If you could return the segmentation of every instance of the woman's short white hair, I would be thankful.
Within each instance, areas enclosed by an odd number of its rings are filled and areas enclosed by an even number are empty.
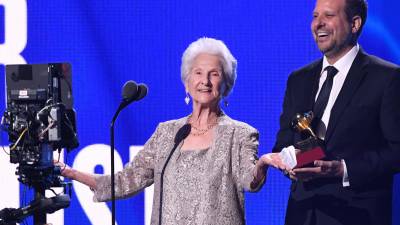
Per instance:
[[[206,37],[202,37],[196,41],[191,43],[184,52],[182,56],[181,73],[181,80],[185,86],[190,73],[194,59],[200,54],[203,53],[219,56],[222,65],[225,88],[222,94],[223,97],[227,97],[232,90],[237,76],[236,70],[237,66],[237,62],[236,60],[227,47],[222,41],[211,38]]]

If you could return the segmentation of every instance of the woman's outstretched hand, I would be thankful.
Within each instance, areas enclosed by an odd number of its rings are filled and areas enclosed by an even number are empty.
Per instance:
[[[75,180],[88,186],[92,189],[96,189],[96,184],[95,175],[90,173],[84,172],[77,170],[74,169],[70,167],[64,163],[56,160],[53,161],[54,166],[56,166],[60,167],[61,172],[61,176],[74,180]]]
[[[280,153],[269,153],[261,156],[257,162],[255,167],[254,169],[253,176],[254,178],[251,184],[252,188],[256,189],[262,185],[265,180],[266,174],[266,172],[269,166],[271,166],[278,169],[282,171],[290,171],[290,167],[283,163],[283,162],[279,154]]]
[[[54,167],[55,166],[61,167],[60,168],[61,172],[61,176],[71,179],[73,179],[72,176],[73,172],[72,168],[67,165],[66,164],[62,162],[57,160],[53,160]]]
[[[260,161],[261,161],[264,168],[270,166],[271,166],[282,171],[287,171],[291,170],[282,160],[279,154],[280,153],[269,153],[262,155],[259,160]]]

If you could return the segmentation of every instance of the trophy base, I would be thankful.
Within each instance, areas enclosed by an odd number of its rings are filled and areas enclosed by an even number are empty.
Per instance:
[[[326,155],[325,154],[321,147],[318,146],[309,150],[299,152],[296,156],[297,164],[295,168],[300,168],[308,165],[313,166],[313,164],[312,164],[315,160],[319,160],[325,158]]]

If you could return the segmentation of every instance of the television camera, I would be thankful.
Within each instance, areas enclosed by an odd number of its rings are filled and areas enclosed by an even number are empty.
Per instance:
[[[71,65],[67,63],[49,63],[47,64],[6,65],[6,83],[7,105],[1,123],[3,130],[7,131],[10,144],[10,162],[18,165],[16,174],[21,183],[35,189],[35,199],[27,206],[16,209],[7,208],[0,211],[0,225],[21,222],[24,218],[33,214],[34,218],[34,224],[46,224],[46,213],[51,213],[59,209],[68,207],[70,202],[70,196],[65,193],[70,189],[70,185],[60,179],[61,169],[53,164],[53,152],[57,150],[60,155],[62,149],[70,151],[79,145],[76,133],[76,127],[75,112],[73,108],[71,69]],[[51,198],[45,198],[45,190],[54,187],[64,187],[64,194],[59,194]]]

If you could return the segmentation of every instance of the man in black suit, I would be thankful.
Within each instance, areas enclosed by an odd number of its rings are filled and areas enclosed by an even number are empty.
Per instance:
[[[323,140],[326,158],[314,161],[312,166],[294,169],[288,172],[292,182],[286,215],[286,225],[334,225],[338,224],[361,225],[391,225],[393,175],[400,170],[400,68],[379,58],[366,54],[357,43],[357,41],[367,17],[367,5],[365,0],[317,0],[311,25],[312,33],[319,49],[323,53],[324,57],[294,72],[289,76],[280,121],[280,128],[274,150],[276,152],[301,140],[300,135],[290,129],[290,123],[295,114],[313,110],[315,117],[313,123],[317,136]]]

